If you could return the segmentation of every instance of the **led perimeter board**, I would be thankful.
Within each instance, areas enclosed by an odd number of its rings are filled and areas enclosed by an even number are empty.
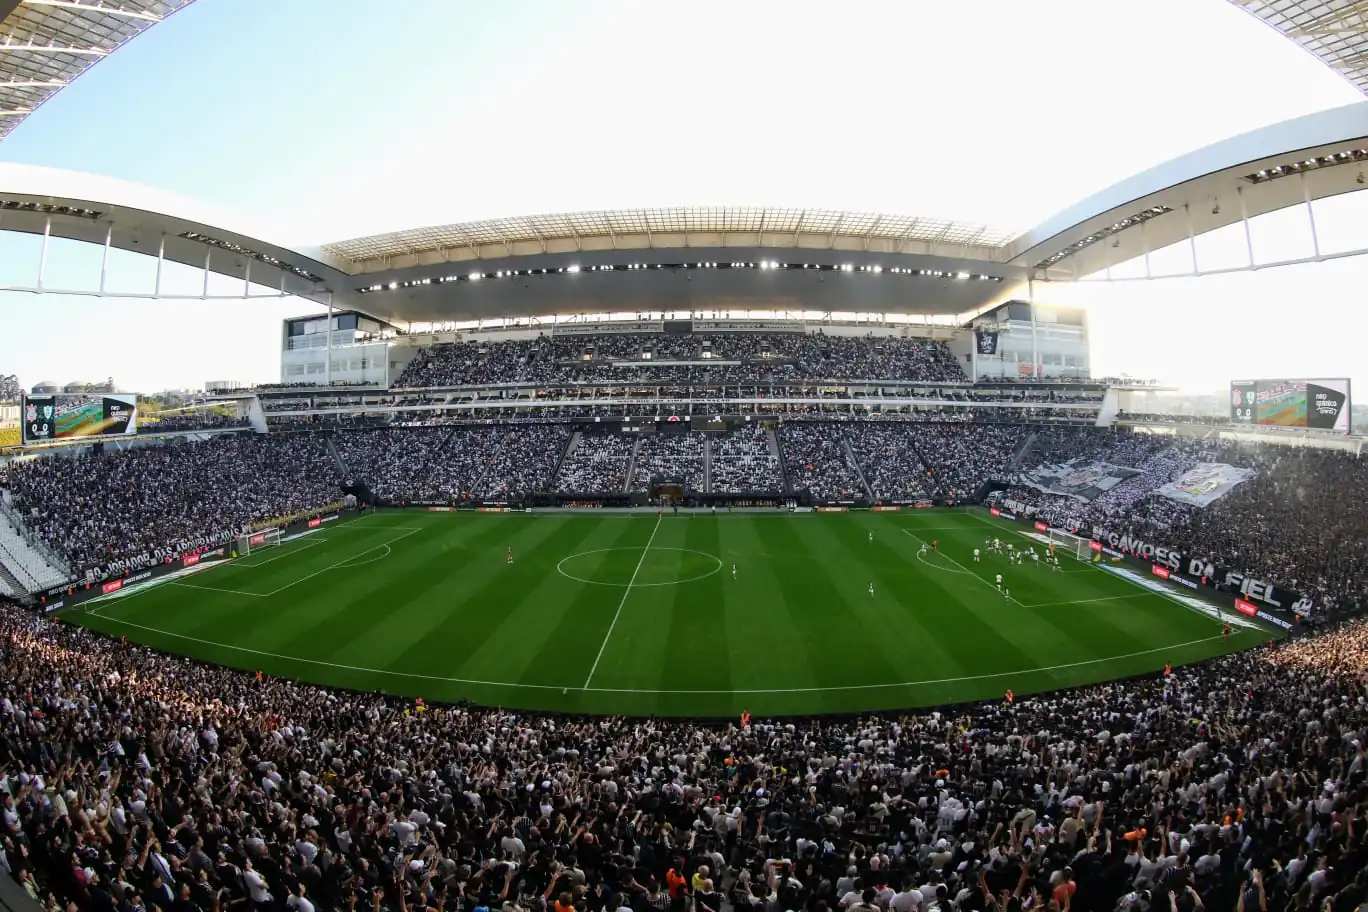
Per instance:
[[[1237,380],[1230,383],[1230,419],[1233,424],[1326,430],[1346,434],[1350,432],[1351,394],[1349,378],[1330,379],[1260,380]]]

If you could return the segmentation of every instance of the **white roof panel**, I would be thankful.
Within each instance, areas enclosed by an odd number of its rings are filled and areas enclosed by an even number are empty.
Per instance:
[[[1368,94],[1368,3],[1363,0],[1229,0],[1234,4],[1272,27],[1319,59],[1357,87],[1363,94]]]
[[[814,209],[731,206],[707,206],[612,210],[511,217],[412,229],[330,243],[324,249],[343,260],[358,263],[409,255],[488,246],[506,247],[520,243],[633,235],[726,234],[823,235],[996,248],[1004,245],[1018,233],[977,224],[911,216]]]
[[[0,140],[10,133],[22,120],[85,71],[142,31],[188,5],[194,0],[20,0],[0,23]],[[0,9],[11,5],[0,2]]]

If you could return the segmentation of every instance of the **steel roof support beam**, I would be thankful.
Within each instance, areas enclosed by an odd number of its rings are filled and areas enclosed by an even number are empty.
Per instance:
[[[0,81],[0,91],[7,89],[30,88],[58,88],[65,87],[70,82],[67,80],[20,80]]]
[[[161,22],[162,18],[152,13],[106,6],[102,4],[77,0],[20,0],[25,5],[68,9],[120,18],[135,19],[154,24]]]
[[[16,109],[0,109],[0,117],[8,117],[12,116],[17,117],[22,117],[32,113],[34,109],[30,108],[20,108]]]
[[[90,56],[103,57],[108,55],[109,51],[95,47],[85,47],[32,44],[34,43],[16,44],[8,40],[0,45],[0,52],[64,53],[79,56]]]
[[[1320,260],[1320,248],[1316,223],[1310,191],[1306,178],[1306,172],[1302,172],[1301,177],[1305,206],[1313,247],[1313,252],[1316,259]]]

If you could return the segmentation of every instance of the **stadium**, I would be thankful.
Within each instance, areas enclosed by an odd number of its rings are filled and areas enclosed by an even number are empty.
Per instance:
[[[1088,311],[1058,304],[1052,290],[1126,275],[1199,277],[1337,261],[1368,252],[1332,243],[1317,205],[1362,191],[1368,151],[1368,100],[1278,122],[1188,152],[1098,191],[1024,231],[908,214],[734,205],[586,210],[439,224],[308,244],[200,201],[92,173],[0,161],[0,233],[18,238],[28,279],[0,290],[39,309],[48,296],[294,307],[272,342],[273,382],[212,381],[171,401],[117,385],[0,375],[0,810],[0,905],[7,909],[452,909],[517,912],[1093,910],[1360,909],[1368,905],[1367,477],[1348,376],[1232,377],[1220,415],[1173,414],[1160,379],[1097,376]],[[0,140],[96,62],[187,6],[190,0],[0,0]],[[1367,92],[1365,12],[1356,3],[1238,0],[1237,5]],[[1252,222],[1276,213],[1304,232],[1307,255],[1257,260]],[[1204,259],[1203,237],[1242,237],[1234,262]],[[81,244],[87,276],[54,267],[54,249]],[[112,263],[139,260],[145,285],[129,292]],[[64,326],[32,344],[58,347]]]

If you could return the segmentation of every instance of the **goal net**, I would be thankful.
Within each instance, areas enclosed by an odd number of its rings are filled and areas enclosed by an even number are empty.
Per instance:
[[[1090,545],[1090,539],[1082,537],[1060,530],[1051,528],[1049,532],[1049,540],[1057,552],[1071,554],[1079,560],[1087,562],[1092,560],[1093,554]]]
[[[245,557],[259,550],[281,545],[281,533],[279,529],[271,529],[259,532],[238,536],[236,540],[236,549],[238,557]]]

